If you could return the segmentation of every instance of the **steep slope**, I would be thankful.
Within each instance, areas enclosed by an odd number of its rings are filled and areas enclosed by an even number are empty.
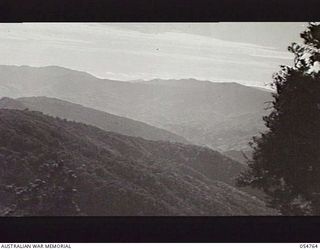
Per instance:
[[[212,150],[176,143],[149,141],[139,138],[126,136],[104,131],[95,127],[75,122],[70,122],[44,115],[39,112],[4,109],[0,109],[0,178],[2,183],[23,185],[30,182],[38,166],[49,161],[63,160],[65,165],[74,171],[79,177],[76,187],[78,191],[77,202],[83,213],[87,215],[252,215],[275,214],[275,212],[265,207],[263,202],[224,183],[210,179],[200,173],[197,168],[203,164],[212,168],[219,168],[215,164],[222,161],[216,158],[224,157]],[[9,206],[10,198],[3,190],[0,194],[2,206]],[[196,158],[192,161],[186,157]],[[207,165],[202,161],[208,161]]]
[[[81,122],[98,127],[105,130],[131,136],[140,137],[151,140],[160,140],[185,143],[189,142],[182,137],[162,129],[157,128],[141,122],[100,111],[69,102],[54,98],[40,97],[33,97],[13,99],[4,97],[5,98],[0,99],[0,108],[15,109],[26,109],[43,112],[44,113],[56,117],[64,118],[73,121]]]
[[[178,134],[195,143],[212,147],[221,151],[236,150],[247,150],[249,139],[263,129],[262,116],[268,112],[264,109],[272,98],[269,92],[257,88],[249,87],[235,83],[216,83],[192,79],[176,80],[155,80],[147,82],[122,82],[96,78],[89,74],[54,66],[50,67],[36,68],[24,66],[19,67],[13,66],[0,66],[0,95],[12,97],[31,96],[45,96],[58,98],[122,116],[145,122],[154,126],[162,128]]]
[[[251,159],[252,155],[252,152],[250,151],[243,151],[229,150],[231,151],[227,151],[223,152],[223,154],[230,158],[243,164],[247,164],[247,161]]]

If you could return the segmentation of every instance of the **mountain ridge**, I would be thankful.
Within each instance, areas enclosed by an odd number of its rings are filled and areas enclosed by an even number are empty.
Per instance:
[[[6,69],[0,66],[0,95],[15,98],[25,96],[44,96],[57,98],[76,103],[99,110],[140,121],[182,136],[193,143],[201,145],[206,145],[221,151],[236,150],[245,150],[249,149],[248,142],[251,137],[256,135],[264,129],[262,117],[269,112],[265,110],[266,104],[272,100],[271,93],[266,91],[236,83],[230,84],[217,83],[201,84],[196,80],[180,81],[170,80],[171,84],[146,84],[99,79],[75,73],[62,75],[51,68],[36,70],[30,67],[28,72],[23,72],[17,67]]]
[[[151,140],[157,140],[174,141],[184,143],[190,143],[182,137],[165,130],[147,124],[142,122],[93,109],[85,107],[85,106],[62,100],[55,98],[50,98],[42,96],[40,97],[22,97],[15,99],[4,97],[0,99],[0,108],[17,109],[26,109],[43,112],[45,114],[70,120],[81,122],[98,127],[105,130],[131,136],[140,137]]]
[[[105,131],[92,126],[51,117],[36,111],[0,109],[0,161],[2,168],[0,178],[3,183],[11,184],[11,180],[22,185],[30,182],[36,173],[36,167],[50,160],[63,160],[65,164],[79,176],[76,186],[78,192],[76,200],[82,212],[88,215],[255,215],[278,214],[270,209],[266,208],[263,202],[256,198],[214,179],[209,179],[198,171],[198,165],[206,165],[212,168],[222,167],[217,164],[221,159],[237,165],[237,163],[207,148],[168,142],[148,141],[141,138],[131,137]],[[10,201],[10,196],[0,191],[2,206],[7,206]],[[209,164],[200,164],[203,159],[207,160]],[[170,155],[172,159],[166,159],[165,155]]]
[[[101,77],[83,70],[69,68],[67,67],[55,65],[38,66],[22,65],[8,65],[0,64],[0,68],[2,67],[6,68],[10,68],[33,69],[39,69],[37,70],[46,69],[59,70],[63,72],[72,72],[87,75],[98,80],[104,80],[117,82],[122,83],[142,83],[146,84],[151,83],[155,81],[197,81],[198,83],[219,84],[232,84],[239,85],[251,88],[256,88],[260,90],[264,90],[269,92],[273,91],[268,88],[261,87],[252,85],[247,85],[239,82],[233,81],[222,81],[206,80],[194,78],[159,78],[152,78],[147,80],[145,79],[121,80]]]

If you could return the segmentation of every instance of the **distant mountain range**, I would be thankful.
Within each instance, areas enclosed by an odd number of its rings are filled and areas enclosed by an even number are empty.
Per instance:
[[[227,184],[233,182],[233,177],[239,173],[244,166],[208,148],[162,141],[151,141],[136,137],[127,136],[105,131],[92,126],[48,116],[36,111],[0,109],[0,147],[1,183],[10,184],[10,180],[14,180],[16,184],[23,185],[30,182],[34,177],[37,166],[52,160],[61,160],[78,175],[76,200],[82,212],[88,215],[272,215],[276,214],[273,210],[266,208],[262,201]],[[1,194],[0,209],[10,204],[10,195],[2,190]],[[21,215],[25,211],[19,211]]]
[[[151,140],[158,140],[188,143],[188,141],[182,137],[162,129],[137,121],[127,118],[118,116],[90,108],[85,107],[81,105],[53,98],[41,97],[33,97],[13,99],[11,98],[3,97],[0,101],[0,108],[14,109],[18,109],[22,110],[27,109],[35,111],[39,111],[52,116],[68,119],[68,120],[81,122],[95,126],[105,130],[131,136],[140,137]]]
[[[209,146],[220,151],[241,150],[249,150],[248,142],[252,137],[264,129],[262,118],[268,112],[264,109],[272,99],[270,92],[258,88],[250,87],[235,83],[216,83],[192,79],[176,80],[157,80],[138,82],[127,82],[99,79],[89,74],[64,68],[53,66],[38,68],[23,66],[0,66],[0,95],[11,97],[36,96],[44,96],[57,98],[76,103],[110,113],[144,122],[182,136],[193,143]]]
[[[179,118],[179,120],[171,119],[166,123],[161,123],[157,125],[183,136],[193,142],[202,145],[206,145],[223,152],[233,150],[242,151],[246,151],[250,150],[248,143],[252,137],[265,129],[262,117],[268,114],[268,110],[265,110],[270,106],[271,96],[271,92],[265,89],[245,86],[237,83],[216,83],[205,81],[201,81],[194,79],[172,80],[159,80],[144,81],[145,84],[168,87],[177,97],[177,102],[172,97],[168,102],[174,102],[173,106],[178,109],[174,112],[178,114],[179,110],[183,110],[184,116]]]

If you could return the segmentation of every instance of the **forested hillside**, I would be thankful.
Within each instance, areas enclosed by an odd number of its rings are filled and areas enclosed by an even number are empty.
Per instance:
[[[241,165],[210,149],[176,143],[151,141],[104,131],[96,127],[47,116],[35,111],[0,109],[0,129],[1,203],[2,214],[7,213],[11,206],[12,215],[46,215],[47,211],[51,211],[49,215],[61,215],[61,211],[65,211],[65,215],[257,215],[274,214],[274,211],[266,208],[263,202],[223,182],[232,182],[232,176],[241,169]],[[51,177],[56,173],[61,173],[59,184],[52,183]],[[64,210],[54,209],[62,206],[56,200],[66,200]],[[60,190],[66,190],[73,196],[72,201]],[[39,190],[35,192],[30,192],[31,198],[27,190]],[[21,197],[22,192],[24,198],[17,201],[17,197]]]

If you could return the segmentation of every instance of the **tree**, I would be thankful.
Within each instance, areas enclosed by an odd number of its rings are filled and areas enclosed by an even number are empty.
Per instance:
[[[67,168],[63,161],[56,162],[54,161],[49,161],[49,162],[42,164],[37,170],[35,178],[26,185],[21,187],[13,184],[2,186],[2,190],[11,193],[13,202],[10,207],[7,208],[4,215],[48,216],[57,216],[80,215],[80,210],[75,200],[75,194],[77,190],[75,187],[77,176],[73,171]]]
[[[268,205],[279,210],[285,215],[293,215],[320,214],[320,88],[320,23],[309,23],[308,27],[301,35],[304,44],[293,44],[287,49],[294,54],[294,66],[281,66],[280,72],[274,75],[272,86],[277,90],[273,95],[272,110],[270,114],[263,118],[268,130],[253,138],[251,145],[254,150],[252,160],[247,161],[249,168],[239,176],[237,182],[239,186],[251,186],[262,190],[266,193]]]

